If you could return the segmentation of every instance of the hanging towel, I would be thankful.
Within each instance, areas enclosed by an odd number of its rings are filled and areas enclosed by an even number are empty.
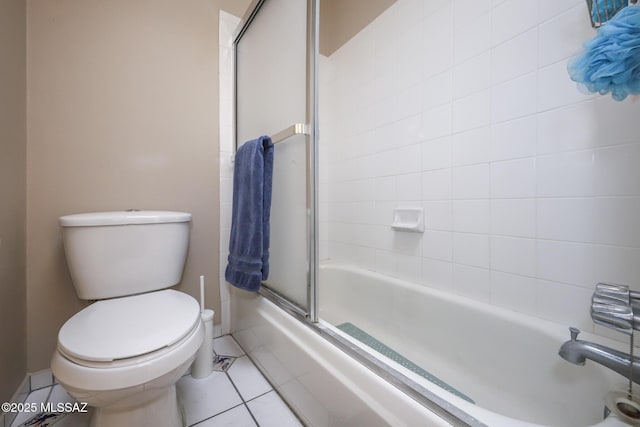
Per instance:
[[[604,25],[598,29],[598,33],[595,38],[585,43],[585,51],[578,57],[569,62],[568,69],[571,78],[592,93],[606,94],[610,92],[614,100],[623,101],[630,94],[640,94],[640,6],[627,6],[617,13]]]
[[[274,155],[273,143],[267,135],[260,138],[246,142],[237,151],[235,160],[233,191],[232,221],[229,248],[228,264],[225,271],[225,279],[234,286],[249,291],[256,292],[260,288],[261,282],[267,279],[269,270],[269,242],[270,228],[269,224],[272,189],[273,161]]]

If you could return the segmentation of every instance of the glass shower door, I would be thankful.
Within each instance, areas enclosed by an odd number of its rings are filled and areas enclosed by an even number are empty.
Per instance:
[[[299,307],[305,315],[311,311],[309,289],[313,278],[315,250],[310,237],[315,219],[313,202],[314,162],[313,155],[314,139],[315,71],[314,24],[307,14],[313,7],[314,1],[286,0],[265,0],[257,2],[235,42],[236,66],[236,142],[238,146],[246,141],[268,134],[274,142],[274,159],[273,190],[271,210],[270,270],[269,277],[263,284]]]

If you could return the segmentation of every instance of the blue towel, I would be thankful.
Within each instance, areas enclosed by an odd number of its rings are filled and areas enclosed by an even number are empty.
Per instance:
[[[630,94],[640,94],[640,6],[627,6],[617,13],[604,25],[598,29],[598,33],[595,38],[585,43],[585,51],[578,57],[569,62],[568,69],[571,78],[592,93],[606,94],[610,92],[614,100],[623,101]]]
[[[234,171],[232,221],[229,248],[228,264],[225,271],[225,279],[233,285],[241,289],[254,292],[258,291],[262,281],[267,280],[269,269],[269,245],[270,227],[269,222],[272,191],[272,185],[274,150],[272,141],[267,135],[260,138],[246,142],[237,150]]]

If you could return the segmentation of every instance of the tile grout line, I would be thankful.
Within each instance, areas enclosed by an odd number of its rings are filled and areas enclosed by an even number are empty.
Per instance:
[[[39,388],[34,390],[31,389],[30,378],[29,380],[29,386],[30,392],[28,393],[22,403],[26,402],[32,394],[37,391],[42,390],[46,388],[50,388],[49,389],[46,396],[43,402],[38,402],[38,408],[42,408],[42,403],[47,403],[52,393],[53,385],[48,386]],[[28,416],[20,425],[22,425],[36,416],[45,413],[39,410],[37,412],[29,413],[32,416]],[[13,426],[13,425],[20,414],[22,414],[25,412],[18,412],[9,425],[9,426]],[[32,402],[35,403],[37,402]],[[6,424],[6,419],[5,422]],[[15,426],[18,427],[20,426]]]
[[[241,357],[245,355],[244,353],[240,356],[230,356],[224,355],[216,351],[214,345],[213,350],[213,363],[219,357],[226,357],[234,359],[226,369],[218,370],[214,369],[213,372],[220,372],[224,373],[229,380],[234,389],[240,398],[242,403],[238,404],[227,409],[217,413],[209,417],[203,419],[195,423],[190,425],[189,427],[196,427],[206,421],[214,418],[220,415],[230,411],[240,406],[244,406],[249,412],[256,425],[259,426],[253,415],[247,406],[245,401],[243,397],[227,372],[231,367],[236,360]],[[221,335],[223,336],[213,338],[213,342],[220,338],[224,337],[226,335]],[[188,372],[185,376],[190,375]]]
[[[227,356],[216,352],[214,347],[213,354],[213,362],[219,357],[227,357],[233,359],[233,360],[226,370],[219,370],[213,369],[212,373],[215,372],[219,372],[224,373],[229,380],[234,389],[238,395],[241,399],[242,403],[233,406],[229,408],[203,419],[198,421],[195,423],[188,426],[189,427],[196,427],[201,424],[218,416],[241,406],[246,406],[244,399],[240,393],[238,389],[233,382],[227,372],[238,358],[244,356],[244,354],[241,356]],[[190,375],[190,373],[186,373],[183,377]],[[256,423],[255,419],[251,413],[250,414]],[[213,341],[217,338],[221,337],[216,337]]]
[[[258,427],[260,427],[260,424],[249,407],[245,398],[241,395],[239,391],[228,372],[228,368],[225,373],[236,390],[241,398],[245,407],[254,421]],[[245,356],[253,366],[257,369],[257,367],[253,361],[245,350],[235,339],[232,334],[228,334],[231,339],[235,344],[243,353],[243,354],[235,359],[234,362],[241,357]],[[274,390],[273,386],[267,379],[267,382],[271,388],[270,390],[264,393],[249,400],[250,401],[254,400]],[[261,376],[266,380],[263,374],[258,370]],[[229,369],[232,367],[230,365]]]
[[[257,420],[241,393],[239,391],[231,377],[228,372],[231,367],[230,365],[229,368],[224,371],[232,385],[242,400],[243,404],[253,420],[257,427],[261,427]],[[244,348],[239,344],[231,334],[228,335],[236,346],[244,353],[240,356],[235,358],[234,362],[241,357],[246,356],[253,366],[255,367],[254,363],[248,355]],[[264,377],[261,372],[260,374]],[[270,383],[268,384],[272,387]]]
[[[195,423],[188,426],[189,427],[196,427],[201,424],[218,416],[228,412],[232,410],[241,406],[242,406],[242,403],[234,406],[211,416],[203,419]]]
[[[276,396],[284,403],[286,407],[289,411],[302,426],[305,425],[300,418],[292,408],[288,402],[282,397],[275,387],[266,377],[260,370],[257,365],[251,357],[239,343],[235,339],[232,334],[228,334],[231,338],[238,346],[242,350],[244,354],[253,365],[267,382],[271,386],[271,390],[264,393],[251,399],[250,401],[256,400],[256,399],[265,395],[272,391],[275,392]],[[253,415],[249,409],[252,416],[253,418]],[[241,395],[242,400],[244,400]]]
[[[246,408],[257,427],[260,427],[260,425],[256,419],[254,415],[248,406],[247,403],[237,387],[233,381],[227,370],[224,372],[227,377],[238,394],[242,401],[242,405]],[[241,405],[236,405],[239,406]]]

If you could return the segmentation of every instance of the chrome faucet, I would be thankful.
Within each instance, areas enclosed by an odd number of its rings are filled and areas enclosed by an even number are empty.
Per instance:
[[[598,283],[592,297],[591,312],[591,317],[594,323],[616,330],[631,337],[631,344],[633,347],[633,330],[640,330],[640,292],[631,291],[628,286],[614,284]],[[577,339],[580,332],[577,328],[570,327],[570,335],[571,339],[562,344],[559,351],[560,356],[571,363],[578,365],[584,365],[587,359],[594,361],[626,377],[632,381],[640,384],[640,358],[635,357],[631,354],[626,353],[598,344]]]
[[[559,351],[560,356],[571,363],[578,365],[584,365],[587,359],[591,360],[604,366],[628,378],[630,377],[633,382],[640,384],[640,358],[634,357],[631,366],[631,355],[605,346],[590,342],[577,339],[580,330],[571,326],[570,331],[571,339],[562,344]]]

